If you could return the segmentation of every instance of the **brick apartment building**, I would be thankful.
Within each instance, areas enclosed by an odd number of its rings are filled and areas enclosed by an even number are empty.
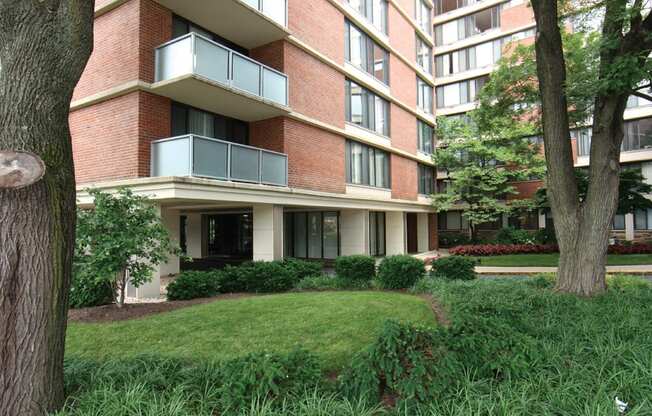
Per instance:
[[[509,44],[515,42],[530,44],[534,43],[535,23],[533,12],[527,0],[505,0],[435,0],[433,21],[435,45],[434,52],[437,116],[459,117],[476,107],[476,94],[488,79]],[[624,167],[640,168],[646,180],[652,183],[652,104],[646,100],[631,96],[625,114],[626,123],[621,158]],[[613,226],[613,233],[617,238],[630,240],[649,239],[652,235],[652,210],[625,215],[616,215]],[[482,231],[491,233],[502,227],[510,225],[533,230],[552,226],[552,219],[542,213],[534,213],[528,218],[504,218],[496,223],[481,226]],[[590,127],[572,131],[571,141],[576,167],[587,167],[591,135]],[[464,233],[468,230],[468,225],[461,215],[461,211],[452,210],[438,215],[438,231],[440,235]],[[516,183],[519,197],[530,197],[542,184],[540,180]],[[446,172],[437,172],[438,186],[446,180]],[[541,137],[532,137],[533,142],[543,143]]]
[[[286,256],[327,260],[350,254],[386,255],[429,251],[437,247],[437,218],[427,196],[434,191],[435,173],[432,161],[434,116],[433,3],[429,0],[97,0],[95,16],[95,49],[74,95],[70,117],[80,205],[92,203],[85,190],[91,186],[109,190],[123,185],[154,200],[167,227],[194,261],[193,267],[242,261],[247,259],[270,260]],[[182,266],[176,257],[160,267],[152,283],[128,293],[137,297],[158,297],[161,276],[177,273]]]

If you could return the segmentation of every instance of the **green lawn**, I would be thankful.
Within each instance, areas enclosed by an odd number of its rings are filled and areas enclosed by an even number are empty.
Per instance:
[[[551,254],[522,254],[495,256],[476,257],[480,260],[480,266],[513,267],[525,267],[529,266],[534,267],[538,266],[541,267],[555,267],[558,265],[559,253],[553,253]],[[648,264],[652,265],[652,255],[648,254],[630,254],[626,255],[608,255],[607,265],[644,265]]]
[[[345,364],[352,355],[374,340],[383,322],[389,318],[411,320],[435,325],[435,319],[429,305],[422,298],[404,294],[376,292],[321,292],[317,293],[293,293],[219,301],[136,320],[112,323],[70,323],[67,334],[67,354],[99,358],[121,358],[147,353],[194,359],[219,359],[236,357],[251,352],[263,350],[282,352],[301,346],[318,354],[328,368],[336,368]]]

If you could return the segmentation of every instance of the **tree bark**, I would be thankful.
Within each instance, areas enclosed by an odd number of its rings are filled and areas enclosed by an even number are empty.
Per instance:
[[[58,409],[63,403],[63,363],[67,309],[75,231],[75,183],[68,117],[72,92],[91,53],[94,0],[0,0],[0,150],[17,150],[30,152],[41,158],[45,165],[45,175],[41,180],[27,187],[0,189],[0,416],[43,415]]]
[[[609,237],[613,217],[617,209],[620,165],[620,148],[623,137],[623,117],[628,96],[635,85],[627,87],[617,86],[612,91],[602,90],[596,95],[593,116],[593,133],[590,153],[589,182],[586,200],[579,201],[577,183],[573,170],[573,163],[568,116],[568,107],[565,90],[566,73],[556,0],[532,0],[538,30],[536,42],[537,69],[543,112],[544,145],[547,167],[547,191],[560,250],[557,290],[584,296],[591,296],[602,293],[606,289],[605,278],[605,268]],[[628,34],[623,36],[623,20],[615,16],[625,16],[626,0],[607,0],[602,36],[621,43],[619,48],[606,47],[601,51],[599,78],[607,84],[611,75],[609,68],[620,57],[630,55],[648,59],[650,43],[646,38],[646,26],[652,23],[650,19],[634,21]]]

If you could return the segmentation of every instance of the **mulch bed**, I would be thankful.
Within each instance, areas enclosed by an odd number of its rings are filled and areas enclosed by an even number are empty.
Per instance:
[[[68,315],[68,320],[72,322],[95,323],[121,321],[140,318],[152,315],[171,311],[192,306],[214,302],[214,301],[236,299],[254,296],[254,294],[240,293],[234,294],[225,294],[209,298],[196,299],[185,301],[169,301],[157,303],[149,303],[127,304],[119,309],[115,304],[96,307],[76,309],[70,309]]]

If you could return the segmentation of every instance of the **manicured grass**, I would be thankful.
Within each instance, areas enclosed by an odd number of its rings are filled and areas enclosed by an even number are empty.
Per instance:
[[[295,293],[226,300],[179,310],[132,321],[92,324],[70,323],[67,334],[67,354],[101,359],[127,357],[147,353],[197,360],[228,359],[256,351],[288,352],[298,345],[316,353],[329,369],[343,366],[353,354],[372,342],[386,319],[395,318],[435,325],[434,315],[425,300],[411,295],[379,292],[323,292],[318,293]]]
[[[480,266],[511,267],[555,267],[558,265],[559,253],[552,253],[550,254],[522,254],[495,256],[477,257],[480,261]],[[617,255],[613,254],[608,256],[607,263],[609,265],[652,265],[652,255],[648,254],[637,254]]]

